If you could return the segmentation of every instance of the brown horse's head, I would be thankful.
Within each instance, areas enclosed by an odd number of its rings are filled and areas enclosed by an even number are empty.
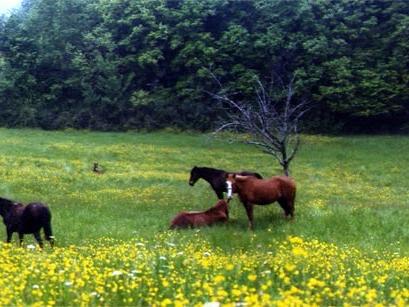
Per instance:
[[[231,198],[231,194],[232,193],[238,193],[239,188],[237,183],[245,181],[250,178],[256,178],[253,176],[244,176],[232,173],[228,173],[225,177],[226,178],[226,182],[228,193],[229,196],[227,197]],[[229,189],[231,189],[231,192],[230,194],[229,192]]]
[[[225,177],[226,178],[226,182],[227,196],[229,200],[232,198],[232,193],[236,193],[236,191],[237,189],[235,184],[236,178],[237,175],[233,173],[227,173]]]
[[[234,182],[236,177],[236,174],[234,173],[226,173],[225,177],[226,181]]]
[[[217,208],[224,208],[222,207],[227,208],[228,206],[228,204],[230,200],[228,199],[227,201],[223,199],[219,200],[218,201],[215,205],[214,207]]]

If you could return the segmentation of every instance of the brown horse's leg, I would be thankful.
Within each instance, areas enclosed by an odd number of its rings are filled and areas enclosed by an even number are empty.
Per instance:
[[[296,197],[295,190],[287,200],[287,213],[286,211],[287,216],[289,215],[292,220],[294,217],[294,211],[295,195]]]
[[[253,205],[249,203],[244,203],[244,204],[248,218],[249,223],[248,226],[250,230],[252,230],[254,229],[253,220]]]
[[[288,201],[289,206],[290,210],[290,211],[289,215],[290,213],[291,218],[294,218],[294,207],[296,195],[296,190],[294,189]]]
[[[280,205],[284,211],[285,212],[285,216],[288,217],[293,218],[294,216],[294,208],[293,201],[282,198],[283,199],[279,199],[278,201]]]

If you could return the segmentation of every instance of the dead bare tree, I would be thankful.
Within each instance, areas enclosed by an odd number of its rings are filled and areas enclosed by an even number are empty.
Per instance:
[[[261,82],[259,78],[255,78],[255,100],[252,104],[250,101],[239,101],[231,97],[216,76],[210,71],[211,76],[217,83],[220,89],[218,93],[210,93],[214,98],[223,103],[227,111],[227,119],[217,131],[228,129],[246,133],[250,136],[250,140],[245,142],[256,146],[266,153],[275,157],[282,167],[285,175],[289,177],[289,167],[297,152],[300,144],[299,125],[300,119],[308,111],[308,106],[305,99],[295,99],[295,91],[294,87],[295,75],[286,83],[276,75],[267,86]]]

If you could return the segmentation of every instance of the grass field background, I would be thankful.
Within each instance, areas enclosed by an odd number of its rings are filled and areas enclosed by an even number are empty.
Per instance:
[[[255,207],[255,232],[248,231],[245,211],[236,196],[230,206],[230,221],[225,225],[202,229],[171,232],[167,230],[172,216],[183,210],[203,210],[216,203],[216,196],[206,182],[200,181],[193,187],[188,186],[189,172],[193,166],[208,166],[230,170],[254,170],[266,177],[279,174],[280,170],[275,160],[247,145],[231,142],[228,136],[213,137],[209,135],[165,132],[149,133],[101,133],[81,131],[47,132],[35,130],[18,130],[0,129],[0,196],[24,202],[39,201],[47,203],[52,210],[57,249],[43,252],[17,248],[16,233],[12,246],[2,245],[3,260],[0,265],[3,269],[4,285],[9,284],[11,294],[3,296],[2,304],[127,304],[182,305],[215,301],[226,303],[270,304],[289,303],[361,304],[365,303],[404,304],[409,302],[408,280],[409,254],[409,189],[409,138],[402,136],[361,136],[347,137],[303,136],[301,148],[292,165],[292,175],[298,184],[294,221],[286,221],[278,205]],[[110,269],[115,278],[116,292],[108,279],[103,279],[104,288],[98,288],[95,277],[81,284],[66,276],[81,268],[81,262],[64,265],[62,258],[78,257],[94,261],[98,249],[106,253],[102,261],[92,264],[96,271]],[[10,281],[13,276],[3,267],[14,259],[23,267],[33,258],[43,262],[52,259],[64,277],[43,284],[41,272],[35,274],[35,267],[20,276],[20,286]],[[143,264],[148,275],[137,277],[140,283],[133,289],[123,275],[126,269]],[[160,266],[162,254],[173,261],[164,271],[151,263]],[[96,160],[106,171],[98,176],[91,171]],[[162,281],[165,274],[175,274],[173,281]],[[26,236],[24,244],[35,244],[32,236]],[[212,262],[206,257],[208,249],[216,256]],[[182,280],[191,280],[190,286],[182,286]],[[341,287],[338,278],[343,275],[345,285]],[[5,230],[2,226],[0,233],[5,239]],[[326,262],[326,269],[316,269]]]

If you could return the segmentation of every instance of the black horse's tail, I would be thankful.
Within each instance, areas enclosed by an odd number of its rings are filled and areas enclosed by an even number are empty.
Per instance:
[[[43,210],[41,210],[43,213],[43,228],[45,236],[45,239],[50,242],[50,245],[53,246],[54,244],[54,238],[51,225],[51,213],[48,207],[47,207],[43,205],[41,209]]]

